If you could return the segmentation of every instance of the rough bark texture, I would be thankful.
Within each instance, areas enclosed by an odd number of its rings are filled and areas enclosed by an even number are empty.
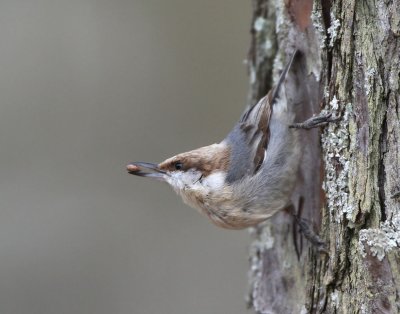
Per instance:
[[[322,110],[332,112],[341,118],[339,123],[330,125],[321,130],[303,131],[304,151],[298,186],[293,196],[293,204],[298,205],[301,197],[305,200],[302,208],[297,208],[303,217],[308,219],[327,244],[329,255],[318,254],[293,226],[293,219],[284,211],[252,232],[255,238],[251,247],[250,258],[251,265],[249,303],[257,313],[400,313],[400,196],[400,110],[399,78],[400,68],[400,2],[384,0],[315,1],[309,0],[253,0],[252,41],[248,59],[251,82],[249,104],[253,103],[267,92],[288,55],[296,47],[304,52],[304,57],[294,70],[294,77],[290,83],[291,95],[303,105],[298,119],[302,120]]]

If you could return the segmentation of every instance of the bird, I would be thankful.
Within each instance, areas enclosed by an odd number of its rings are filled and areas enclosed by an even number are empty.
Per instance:
[[[127,171],[136,176],[145,177],[168,183],[183,200],[186,204],[197,209],[211,220],[217,226],[228,229],[242,229],[255,226],[291,205],[291,196],[295,187],[302,153],[302,147],[299,137],[299,128],[307,128],[307,124],[294,124],[296,116],[295,102],[287,97],[286,82],[292,65],[301,53],[295,50],[281,73],[277,83],[268,93],[255,104],[246,109],[227,136],[220,142],[175,155],[157,164],[145,162],[134,162],[127,165]],[[322,121],[329,121],[329,116]]]

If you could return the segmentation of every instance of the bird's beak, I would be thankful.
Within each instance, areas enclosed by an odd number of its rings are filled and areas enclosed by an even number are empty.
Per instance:
[[[144,162],[135,162],[127,165],[127,169],[128,173],[139,176],[153,178],[157,179],[161,181],[165,181],[166,172],[160,169],[156,164]]]

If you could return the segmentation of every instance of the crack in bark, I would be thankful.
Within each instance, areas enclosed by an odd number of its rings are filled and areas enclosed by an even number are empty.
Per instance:
[[[384,157],[386,153],[387,130],[387,113],[385,112],[382,123],[382,131],[380,135],[379,144],[379,148],[380,158],[378,164],[378,191],[380,208],[381,218],[382,222],[386,221],[387,216],[386,215],[386,210],[385,202],[386,198],[385,191],[386,173],[385,166]]]
[[[331,12],[331,1],[329,0],[321,0],[320,2],[322,10],[322,17],[324,22],[325,28],[325,34],[326,38],[325,40],[327,43],[328,39],[328,35],[327,31],[331,24],[330,16]],[[327,49],[327,60],[328,64],[327,69],[327,76],[328,83],[329,83],[331,79],[332,67],[333,56],[332,49]]]

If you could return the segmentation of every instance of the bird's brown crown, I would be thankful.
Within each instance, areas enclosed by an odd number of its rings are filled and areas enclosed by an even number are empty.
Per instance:
[[[195,169],[201,171],[204,176],[207,176],[215,171],[228,171],[230,153],[228,147],[221,143],[219,144],[215,144],[203,147],[187,152],[179,154],[168,159],[159,164],[159,169],[166,171],[174,171],[178,170],[182,171],[186,171],[190,169]]]

